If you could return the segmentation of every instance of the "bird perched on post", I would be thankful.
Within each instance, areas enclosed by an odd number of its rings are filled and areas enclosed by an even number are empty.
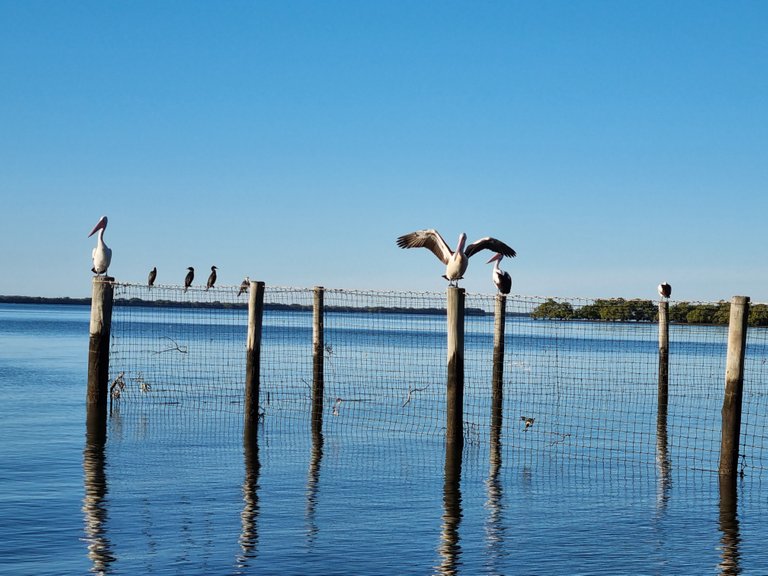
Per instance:
[[[244,280],[243,280],[241,284],[237,295],[238,297],[242,294],[248,291],[248,290],[250,286],[250,281],[248,276],[246,276]]]
[[[153,286],[157,276],[157,269],[158,268],[154,267],[153,268],[149,273],[148,278],[148,287],[150,288]]]
[[[88,236],[89,237],[98,232],[97,244],[92,253],[92,259],[93,263],[92,272],[98,275],[106,273],[111,262],[112,250],[104,243],[103,236],[107,226],[108,220],[107,216],[102,216]]]
[[[486,263],[495,262],[492,272],[492,278],[493,282],[497,288],[499,294],[508,295],[511,290],[512,280],[509,273],[500,269],[499,264],[503,258],[503,254],[497,253]]]
[[[188,291],[187,290],[191,285],[193,281],[194,277],[194,269],[193,267],[189,267],[187,268],[188,272],[185,278],[184,285],[184,292]]]
[[[456,286],[458,282],[463,276],[468,266],[468,259],[474,254],[484,249],[489,249],[508,257],[516,257],[516,251],[498,239],[486,237],[472,243],[465,247],[466,239],[466,234],[462,233],[459,237],[458,244],[455,251],[452,251],[440,234],[433,229],[417,231],[397,237],[397,245],[402,248],[425,247],[434,253],[446,266],[446,271],[443,277],[449,281],[449,286]]]
[[[671,295],[671,285],[666,282],[662,282],[658,287],[658,292],[661,297],[665,299],[669,299]]]
[[[211,266],[211,272],[209,276],[207,281],[206,290],[207,290],[214,286],[215,283],[217,278],[217,272],[216,274],[217,267],[215,266]]]

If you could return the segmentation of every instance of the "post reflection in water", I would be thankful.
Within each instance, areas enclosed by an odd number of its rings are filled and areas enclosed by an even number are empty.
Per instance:
[[[444,480],[444,493],[443,498],[444,508],[440,547],[439,545],[438,551],[443,560],[436,570],[439,575],[456,575],[461,564],[461,550],[459,534],[459,527],[462,515],[460,486],[463,442],[454,442],[446,441],[446,450]]]
[[[322,417],[314,418],[312,424],[312,443],[310,463],[308,471],[306,492],[307,500],[306,512],[307,530],[307,545],[311,548],[317,536],[318,530],[316,519],[316,510],[317,504],[321,462],[323,453]]]
[[[668,503],[671,486],[671,462],[668,449],[667,416],[667,399],[666,395],[661,395],[659,399],[657,414],[656,460],[659,477],[656,502],[658,515],[663,513],[666,509]]]
[[[735,476],[721,475],[719,479],[719,528],[722,534],[721,539],[721,553],[720,574],[724,576],[731,576],[741,574],[740,561],[740,532],[737,511],[737,480]]]
[[[499,415],[496,414],[496,406],[492,406],[492,421],[490,433],[490,469],[487,484],[487,496],[486,507],[488,511],[485,533],[488,552],[488,566],[493,574],[503,570],[500,562],[506,555],[504,550],[505,544],[505,528],[503,522],[503,490],[499,475],[502,463],[501,450],[501,406],[499,405]]]
[[[257,521],[259,513],[259,503],[258,494],[260,467],[258,440],[255,435],[247,432],[244,437],[244,480],[242,489],[244,506],[241,515],[241,533],[239,539],[241,552],[237,559],[237,568],[241,570],[247,568],[249,564],[257,555],[258,533]]]
[[[84,496],[82,510],[84,515],[85,531],[85,538],[88,548],[88,557],[92,564],[90,571],[97,574],[105,574],[109,573],[110,566],[115,560],[106,527],[108,516],[106,504],[107,488],[107,482],[105,468],[106,418],[93,409],[88,411],[86,425],[86,441],[83,456],[84,486]]]

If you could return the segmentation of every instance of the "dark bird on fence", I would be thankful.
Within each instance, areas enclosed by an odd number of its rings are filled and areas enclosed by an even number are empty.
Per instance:
[[[250,286],[250,281],[248,276],[246,276],[244,280],[243,280],[241,284],[237,295],[238,297],[242,294],[248,291],[248,290]]]
[[[500,263],[503,258],[503,254],[497,252],[487,263],[495,262],[492,272],[492,278],[493,282],[497,288],[499,294],[503,294],[505,295],[510,293],[512,284],[512,280],[509,273],[500,269]]]
[[[92,272],[98,275],[102,274],[106,274],[108,268],[111,262],[112,250],[104,243],[103,236],[107,226],[108,220],[107,216],[103,216],[98,222],[88,236],[89,237],[99,231],[96,247],[92,250],[92,259],[93,263]]]
[[[148,278],[148,287],[152,287],[153,286],[157,276],[157,269],[158,268],[154,267],[153,268],[149,273]]]
[[[188,291],[187,290],[191,285],[193,281],[194,277],[194,269],[193,267],[189,267],[187,268],[188,272],[185,278],[184,285],[184,292]]]
[[[449,281],[449,286],[457,286],[458,280],[462,279],[468,265],[468,258],[481,250],[489,249],[508,257],[516,257],[516,251],[501,241],[490,237],[486,237],[469,244],[465,249],[466,233],[461,233],[456,250],[452,251],[440,234],[434,229],[416,231],[399,237],[396,244],[402,248],[409,248],[424,247],[433,252],[446,266],[446,273],[442,276]]]
[[[671,295],[671,285],[666,282],[662,282],[664,283],[659,284],[658,289],[659,294],[662,298],[669,299]]]
[[[521,416],[521,420],[525,423],[525,426],[524,431],[526,431],[534,424],[535,418],[531,417]]]
[[[207,290],[213,287],[216,281],[217,277],[217,272],[216,274],[217,267],[215,266],[211,266],[211,272],[209,276],[207,281],[206,290]]]

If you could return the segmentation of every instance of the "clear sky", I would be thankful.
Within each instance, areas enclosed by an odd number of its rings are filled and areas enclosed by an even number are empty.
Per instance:
[[[519,257],[501,263],[513,276],[513,293],[533,296],[654,298],[660,280],[673,284],[673,300],[720,300],[739,294],[768,302],[768,32],[768,2],[762,1],[290,1],[0,1],[0,295],[89,296],[92,238],[85,238],[102,214],[110,217],[105,239],[114,252],[110,273],[119,280],[144,282],[151,266],[159,267],[158,284],[181,283],[189,265],[203,283],[212,264],[218,265],[220,284],[239,284],[245,275],[279,286],[428,291],[444,290],[443,266],[427,249],[400,250],[395,237],[420,228],[437,228],[452,246],[462,231],[472,240],[491,234],[516,248]],[[486,252],[472,258],[463,286],[473,292],[493,292]]]

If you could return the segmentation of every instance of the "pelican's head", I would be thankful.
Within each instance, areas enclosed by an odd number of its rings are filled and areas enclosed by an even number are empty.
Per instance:
[[[96,233],[99,230],[105,230],[107,226],[108,220],[107,216],[102,216],[101,218],[93,229],[88,236],[89,237]]]
[[[457,252],[463,252],[467,237],[466,233],[462,233],[459,235]]]
[[[496,261],[500,263],[504,256],[500,253],[496,253],[495,255],[490,258],[486,263],[490,263]]]

